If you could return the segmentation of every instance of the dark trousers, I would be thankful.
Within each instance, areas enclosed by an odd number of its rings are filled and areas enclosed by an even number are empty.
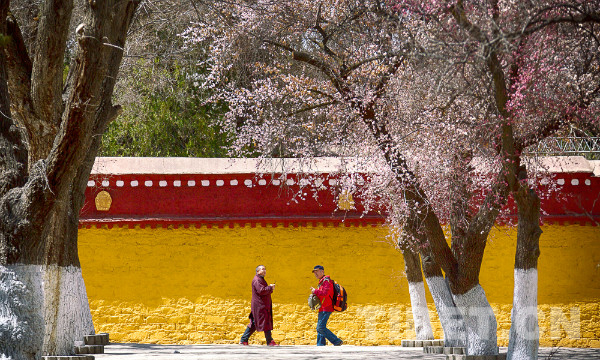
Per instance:
[[[256,330],[256,328],[253,319],[252,319],[250,324],[247,326],[245,331],[242,336],[240,341],[243,342],[248,342],[250,337]],[[264,333],[267,344],[269,344],[273,339],[271,335],[271,330],[265,330]]]

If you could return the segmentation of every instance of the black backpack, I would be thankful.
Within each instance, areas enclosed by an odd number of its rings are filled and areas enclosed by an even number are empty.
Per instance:
[[[344,287],[339,284],[335,281],[331,280],[333,284],[333,293],[332,304],[335,311],[341,312],[347,310],[347,293],[344,288]]]

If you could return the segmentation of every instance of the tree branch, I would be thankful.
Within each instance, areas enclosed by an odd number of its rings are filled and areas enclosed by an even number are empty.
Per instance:
[[[78,52],[71,65],[73,72],[70,78],[70,84],[61,126],[52,150],[47,159],[47,175],[49,184],[52,190],[59,193],[66,191],[71,187],[77,171],[86,158],[93,138],[96,125],[96,116],[101,110],[102,96],[102,87],[107,75],[107,53],[114,51],[112,47],[105,47],[104,41],[110,28],[112,18],[111,13],[112,7],[110,2],[99,1],[88,3],[84,21],[77,29]]]
[[[395,53],[389,54],[376,56],[365,59],[358,62],[350,66],[345,70],[345,74],[347,75],[349,74],[363,65],[364,65],[370,62],[384,59],[389,58],[391,58],[404,55],[402,54],[404,53],[397,52]]]
[[[8,71],[8,86],[10,94],[11,112],[16,122],[26,131],[28,139],[32,137],[35,132],[35,126],[46,128],[44,123],[35,123],[35,115],[32,104],[31,93],[31,77],[32,65],[21,31],[15,18],[10,13],[6,19],[6,34],[10,36],[10,40],[7,44],[5,49],[6,55],[6,67]]]
[[[521,31],[517,33],[510,34],[509,37],[513,37],[527,35],[534,33],[550,25],[566,23],[574,24],[595,23],[600,23],[600,13],[598,10],[589,12],[584,9],[579,8],[570,4],[558,4],[560,5],[550,6],[542,9],[526,23]],[[544,13],[557,10],[558,9],[564,9],[576,12],[564,16],[550,17],[545,19],[541,19]]]
[[[408,221],[414,224],[418,221],[423,227],[422,231],[426,236],[417,236],[418,239],[426,239],[431,249],[431,254],[436,262],[442,267],[447,276],[454,278],[458,275],[458,263],[446,241],[445,236],[438,218],[434,210],[428,200],[426,195],[420,187],[418,181],[413,173],[409,169],[405,158],[400,154],[395,154],[392,138],[385,125],[385,124],[377,122],[371,107],[370,111],[362,111],[363,117],[363,121],[370,130],[385,158],[386,162],[393,172],[397,181],[405,186],[404,197],[410,205],[410,212]],[[417,234],[420,230],[413,226],[413,234]]]
[[[464,9],[462,0],[458,0],[456,4],[449,9],[454,18],[460,26],[468,32],[474,39],[483,44],[487,44],[488,42],[487,38],[481,30],[470,22],[467,17]]]
[[[37,32],[37,37],[33,55],[32,78],[33,79],[31,93],[34,110],[39,120],[51,125],[55,132],[60,125],[62,109],[62,99],[61,94],[63,78],[64,56],[67,41],[67,37],[73,6],[73,0],[50,0],[45,2],[43,6]],[[46,150],[39,152],[40,158],[45,158],[52,144],[45,144]],[[42,135],[35,133],[35,137]]]
[[[322,50],[337,61],[339,61],[339,57],[326,45],[329,39],[329,36],[321,26],[320,23],[324,21],[321,15],[322,5],[320,3],[316,19],[314,29],[320,34],[322,38],[322,42],[317,44],[322,48]]]
[[[300,109],[296,111],[286,114],[286,116],[292,116],[305,112],[320,108],[325,107],[336,104],[339,102],[337,101],[332,101],[330,102],[322,103]]]
[[[305,52],[297,51],[293,48],[287,45],[270,40],[266,39],[263,42],[274,46],[287,51],[291,53],[293,60],[303,62],[312,66],[318,69],[331,81],[334,86],[340,93],[347,94],[349,90],[343,83],[333,69],[328,65],[324,62],[313,57],[309,54]]]
[[[7,74],[6,72],[7,68],[5,52],[2,48],[8,39],[0,35],[0,198],[4,196],[11,188],[22,186],[25,178],[25,174],[27,167],[27,153],[21,138],[21,134],[18,130],[11,114],[10,106]],[[7,16],[9,5],[8,1],[4,1],[0,3],[0,34],[6,34],[7,20]]]

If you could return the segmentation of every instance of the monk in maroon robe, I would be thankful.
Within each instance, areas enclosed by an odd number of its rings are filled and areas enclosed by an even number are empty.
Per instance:
[[[249,316],[250,321],[240,341],[240,345],[248,345],[249,337],[256,331],[264,331],[266,340],[268,346],[278,346],[273,339],[270,332],[273,328],[273,319],[271,294],[274,290],[275,284],[268,285],[264,277],[266,274],[266,267],[260,264],[256,269],[256,274],[252,282],[252,289],[251,312]]]

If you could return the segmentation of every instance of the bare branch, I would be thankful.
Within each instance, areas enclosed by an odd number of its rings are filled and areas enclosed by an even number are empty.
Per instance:
[[[329,79],[338,90],[343,93],[347,93],[348,90],[343,85],[339,77],[331,67],[325,63],[313,57],[309,54],[305,52],[297,51],[293,48],[287,45],[267,39],[262,41],[287,51],[291,53],[293,59],[310,65],[316,68],[321,71],[324,75],[328,77]]]
[[[307,112],[312,110],[329,106],[340,103],[336,101],[332,101],[330,102],[329,102],[317,104],[304,108],[298,110],[287,114],[287,116],[292,116],[297,115],[301,113]]]

